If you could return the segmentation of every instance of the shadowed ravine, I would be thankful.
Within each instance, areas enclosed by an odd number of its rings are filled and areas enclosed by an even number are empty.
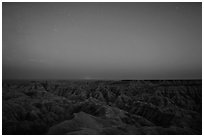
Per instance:
[[[77,134],[81,135],[88,134],[103,135],[110,134],[118,134],[122,135],[129,134],[161,134],[165,135],[178,134],[184,135],[191,134],[202,134],[202,80],[142,80],[130,81],[126,80],[122,81],[106,81],[78,80],[68,80],[54,81],[50,80],[46,81],[33,81],[3,80],[3,95],[2,99],[3,107],[2,118],[3,126],[2,126],[4,135],[23,134],[31,135],[29,134],[54,134],[58,135],[63,134]]]

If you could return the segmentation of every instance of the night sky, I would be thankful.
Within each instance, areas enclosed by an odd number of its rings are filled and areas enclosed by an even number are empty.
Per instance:
[[[2,69],[3,79],[117,79],[186,79],[202,79],[202,7],[201,3],[99,3],[22,3],[3,3],[3,7],[2,36]]]

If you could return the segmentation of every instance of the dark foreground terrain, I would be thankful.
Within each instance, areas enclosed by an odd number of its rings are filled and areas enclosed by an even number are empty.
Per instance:
[[[189,134],[202,134],[202,80],[176,80],[170,81],[166,80],[162,81],[130,81],[126,80],[122,81],[42,81],[8,81],[3,81],[2,105],[3,104],[2,120],[3,124],[2,129],[3,134],[13,135],[14,134],[86,134],[122,134],[180,134],[184,135]]]

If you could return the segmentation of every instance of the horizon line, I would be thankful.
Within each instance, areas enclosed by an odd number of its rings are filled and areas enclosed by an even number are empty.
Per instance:
[[[151,79],[148,78],[144,79],[116,79],[100,78],[88,78],[90,79],[82,78],[68,78],[64,79],[60,78],[47,78],[49,79],[38,78],[40,79],[36,78],[31,79],[33,78],[2,78],[2,82],[4,80],[32,80],[30,81],[35,80],[33,81],[37,80],[35,81],[40,80],[38,81],[47,80],[75,80],[84,81],[82,80],[87,81],[101,81],[99,80],[108,81],[128,81],[143,80],[202,80],[202,78],[169,78],[161,79],[163,78]]]

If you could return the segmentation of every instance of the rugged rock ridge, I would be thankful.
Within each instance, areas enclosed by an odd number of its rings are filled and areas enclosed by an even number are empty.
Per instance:
[[[30,81],[3,81],[2,106],[2,114],[3,134],[87,134],[202,134],[202,81],[190,81]]]

